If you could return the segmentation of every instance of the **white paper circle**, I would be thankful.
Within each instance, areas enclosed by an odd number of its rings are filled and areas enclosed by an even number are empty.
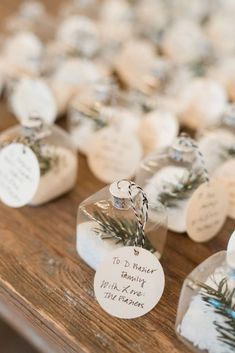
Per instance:
[[[234,231],[231,236],[228,243],[227,250],[226,260],[229,266],[235,269],[235,231]]]
[[[163,293],[165,284],[165,278],[163,269],[159,261],[153,254],[146,250],[141,248],[127,247],[122,247],[110,253],[101,264],[96,271],[94,282],[94,287],[96,298],[103,309],[111,315],[117,317],[124,319],[130,319],[139,317],[144,315],[153,309],[160,299]],[[138,253],[138,255],[135,254],[135,249]]]
[[[225,191],[220,182],[216,180],[212,180],[208,183],[203,183],[193,194],[189,202],[187,212],[187,218],[186,222],[187,226],[187,231],[190,238],[196,242],[205,242],[216,236],[221,229],[226,219],[227,215],[228,203],[228,199]]]
[[[156,62],[156,58],[154,48],[149,42],[145,41],[137,40],[132,41],[128,41],[128,42],[116,57],[114,64],[119,76],[124,81],[126,85],[133,88],[144,92],[148,92],[153,87],[157,86],[158,79],[153,75],[153,71]]]
[[[41,118],[48,124],[52,124],[56,120],[57,112],[57,107],[55,99],[53,94],[47,83],[40,79],[29,79],[25,78],[20,81],[16,86],[10,98],[10,104],[13,112],[20,121],[27,119],[33,115],[37,114]]]
[[[37,157],[29,147],[19,143],[13,143],[3,148],[0,152],[0,200],[6,205],[14,208],[21,207],[29,203],[33,198],[37,191],[40,179],[40,169]]]
[[[88,162],[90,168],[97,178],[107,183],[111,183],[116,180],[132,178],[137,170],[139,164],[142,156],[142,148],[136,136],[132,133],[112,127],[108,127],[99,131],[94,134],[87,152]]]
[[[235,159],[231,159],[226,162],[219,167],[218,168],[215,172],[214,176],[221,182],[222,182],[225,188],[228,195],[229,206],[228,209],[228,216],[234,219],[235,219]]]

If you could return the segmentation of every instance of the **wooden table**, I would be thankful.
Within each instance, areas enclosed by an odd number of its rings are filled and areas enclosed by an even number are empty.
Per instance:
[[[80,164],[77,187],[67,195],[43,207],[35,208],[10,209],[0,204],[0,315],[10,322],[13,326],[42,352],[49,353],[154,353],[188,353],[188,349],[178,341],[174,332],[174,327],[177,305],[182,284],[185,277],[190,271],[202,261],[213,253],[225,248],[228,238],[235,226],[235,222],[228,220],[219,236],[206,244],[195,244],[186,236],[169,233],[167,245],[164,255],[161,261],[166,275],[166,288],[163,296],[157,307],[144,317],[133,320],[122,320],[111,317],[102,310],[95,300],[93,290],[93,281],[94,273],[78,256],[75,249],[75,232],[77,207],[82,200],[103,186],[89,171],[84,157],[79,156]],[[7,112],[5,105],[0,104],[0,131],[16,123],[15,119]],[[20,1],[10,0],[1,0],[0,9],[0,19],[6,14],[6,8],[10,13]],[[50,2],[51,9],[58,0],[54,0]]]

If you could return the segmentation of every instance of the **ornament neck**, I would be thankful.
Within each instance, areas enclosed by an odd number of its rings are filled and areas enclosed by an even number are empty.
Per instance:
[[[177,140],[170,148],[169,150],[170,158],[178,162],[194,163],[196,157],[195,153],[195,149],[191,146],[187,146],[180,144]]]

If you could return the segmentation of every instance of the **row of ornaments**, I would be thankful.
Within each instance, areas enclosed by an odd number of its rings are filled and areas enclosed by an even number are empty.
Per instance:
[[[227,216],[227,200],[223,189],[216,179],[208,182],[208,176],[193,141],[187,137],[177,139],[173,146],[151,156],[143,161],[136,176],[136,182],[141,185],[146,193],[150,203],[150,213],[146,231],[151,248],[161,257],[165,246],[167,223],[169,229],[179,233],[187,232],[194,241],[202,242],[210,239],[215,236],[222,227]],[[46,127],[42,125],[40,120],[32,119],[27,127],[18,126],[3,133],[1,137],[1,144],[6,146],[1,152],[0,191],[0,198],[6,204],[13,207],[20,207],[28,203],[35,206],[41,205],[63,194],[73,188],[76,182],[77,170],[77,158],[76,153],[66,133],[58,127]],[[108,186],[83,202],[79,208],[78,225],[78,250],[81,255],[91,267],[96,268],[100,259],[111,249],[119,245],[130,245],[134,221],[129,219],[129,213],[112,206]],[[25,178],[25,186],[22,181],[22,171],[16,163],[17,149],[21,155],[24,149],[20,147],[22,144],[30,148],[36,156],[40,170],[40,178],[34,176],[37,169],[31,161],[30,172],[34,175],[29,178]],[[97,228],[100,224],[112,230],[113,238],[96,237],[93,228]],[[12,174],[16,180],[12,181]],[[31,187],[29,187],[29,180],[31,180]],[[127,223],[124,229],[125,218]],[[208,208],[205,207],[210,200]],[[93,227],[96,222],[97,227]]]
[[[224,223],[227,213],[226,201],[223,190],[217,181],[209,179],[201,160],[201,156],[193,140],[185,136],[178,139],[175,144],[153,158],[148,158],[143,162],[137,175],[137,180],[143,187],[149,198],[149,217],[146,226],[146,239],[144,247],[155,255],[158,260],[162,255],[166,239],[167,217],[166,205],[168,208],[169,228],[174,229],[175,223],[178,232],[187,232],[195,241],[204,241],[216,235]],[[0,170],[0,200],[12,207],[18,207],[28,203],[32,205],[40,205],[64,193],[73,187],[76,181],[77,167],[77,156],[65,132],[59,128],[43,126],[40,119],[33,119],[24,127],[18,126],[3,133],[1,137]],[[233,332],[229,331],[229,338],[224,342],[217,333],[217,316],[223,330],[229,330],[227,320],[234,320],[233,300],[234,292],[234,252],[230,252],[225,263],[225,252],[216,254],[186,279],[182,292],[176,324],[177,332],[183,340],[197,351],[202,347],[212,353],[220,352],[222,347],[226,353],[233,352],[230,348],[234,338]],[[137,228],[136,218],[131,208],[127,182],[121,190],[116,182],[89,197],[79,207],[77,229],[77,250],[82,259],[95,270],[101,265],[108,254],[124,246],[129,247],[134,245]],[[195,336],[195,329],[202,324],[200,320],[206,320],[207,328],[212,333],[207,340],[202,331]],[[234,236],[230,242],[230,248],[234,250]],[[228,297],[233,299],[231,303],[223,303]],[[136,207],[139,207],[138,198],[136,193]],[[198,321],[195,311],[200,314]],[[37,176],[35,171],[38,164]],[[176,224],[179,219],[182,223]],[[211,281],[216,276],[216,281]]]
[[[140,164],[136,173],[135,181],[144,189],[151,204],[151,214],[155,218],[156,213],[157,223],[166,225],[168,216],[168,229],[180,233],[188,232],[189,236],[196,241],[206,241],[213,237],[221,229],[228,212],[231,217],[234,211],[231,211],[233,205],[232,174],[229,168],[222,166],[222,173],[224,169],[228,171],[227,175],[223,174],[223,179],[231,181],[224,184],[227,188],[230,199],[230,207],[226,206],[228,201],[220,182],[221,178],[212,176],[209,184],[209,177],[204,162],[204,158],[201,154],[195,142],[190,137],[181,135],[172,145],[145,158]],[[0,142],[2,147],[6,146],[8,151],[10,145],[22,144],[30,148],[36,157],[39,168],[31,168],[33,174],[39,169],[37,183],[32,179],[32,187],[27,189],[18,187],[19,192],[22,188],[22,196],[16,195],[15,190],[11,190],[11,179],[8,175],[7,162],[2,149],[1,154],[1,174],[0,199],[11,207],[20,207],[28,204],[36,206],[41,205],[65,193],[75,186],[77,174],[78,162],[75,148],[65,131],[56,126],[47,126],[39,118],[33,118],[28,120],[25,126],[21,125],[12,128],[0,134]],[[215,197],[214,202],[217,206],[216,211],[220,213],[219,222],[212,226],[210,232],[196,234],[192,226],[191,213],[200,218],[200,208],[195,212],[195,201],[198,194],[199,187],[205,183],[215,190]],[[107,158],[94,164],[95,168],[105,163],[104,175],[112,168],[113,176],[110,182],[131,177],[126,172],[127,161],[120,160],[120,155],[128,154],[124,144],[116,142],[116,146],[119,151],[119,161],[115,160],[108,146],[110,142],[104,139],[103,144],[107,146],[104,150]],[[226,139],[227,151],[234,150],[232,136],[230,140]],[[10,163],[10,172],[14,174],[14,163]],[[222,127],[219,131],[231,135],[231,131],[223,132]],[[19,175],[17,181],[23,183]],[[233,163],[233,159],[231,158],[227,163]],[[162,253],[164,242],[162,248],[159,252]],[[3,169],[3,163],[7,164]],[[163,216],[164,212],[167,216]]]

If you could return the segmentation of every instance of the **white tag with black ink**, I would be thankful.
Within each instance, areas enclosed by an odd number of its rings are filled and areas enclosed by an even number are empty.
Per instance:
[[[0,152],[0,200],[7,205],[14,208],[21,207],[29,203],[33,198],[38,188],[40,177],[40,169],[38,159],[32,150],[28,147],[19,143],[13,143],[3,148]]]
[[[223,184],[226,189],[229,199],[228,216],[234,219],[235,219],[235,160],[234,158],[227,161],[223,164],[215,171],[214,175],[217,179],[218,177],[219,182]]]
[[[229,240],[227,248],[226,261],[229,266],[233,269],[235,270],[235,231],[234,231],[231,236]]]
[[[222,227],[226,219],[227,215],[228,199],[225,190],[222,186],[221,183],[215,180],[209,182],[201,184],[199,188],[194,192],[189,202],[187,213],[187,231],[190,238],[197,242],[203,242],[207,241],[216,236]]]
[[[107,183],[111,183],[117,180],[124,178],[128,179],[133,177],[137,169],[142,157],[142,148],[139,141],[136,136],[128,131],[120,130],[114,127],[108,127],[102,129],[94,134],[90,145],[87,152],[88,162],[90,168],[97,178]]]
[[[103,309],[111,315],[123,319],[131,319],[139,317],[146,314],[154,308],[162,296],[165,284],[165,278],[162,266],[158,260],[151,252],[139,247],[122,247],[110,253],[98,268],[94,280],[94,287],[96,298]]]

